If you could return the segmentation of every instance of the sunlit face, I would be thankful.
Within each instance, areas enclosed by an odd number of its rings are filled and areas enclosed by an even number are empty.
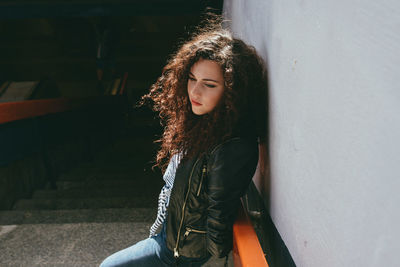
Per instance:
[[[202,115],[206,114],[210,112],[216,107],[222,96],[224,91],[224,81],[222,71],[220,65],[214,61],[210,60],[200,59],[191,67],[188,79],[187,89],[193,113],[197,115]]]

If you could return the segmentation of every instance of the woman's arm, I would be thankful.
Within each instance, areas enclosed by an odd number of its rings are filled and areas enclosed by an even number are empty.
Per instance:
[[[209,204],[207,218],[207,246],[210,253],[218,257],[223,257],[227,255],[232,248],[232,229],[234,221],[236,217],[240,197],[244,194],[252,178],[256,169],[258,157],[258,146],[256,140],[235,139],[221,145],[211,153],[208,169],[208,176],[207,189]]]

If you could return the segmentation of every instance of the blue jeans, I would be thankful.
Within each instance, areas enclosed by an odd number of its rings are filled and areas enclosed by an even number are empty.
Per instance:
[[[164,222],[161,232],[155,236],[141,241],[132,246],[117,252],[108,257],[101,263],[100,267],[118,267],[139,266],[143,267],[166,266],[201,266],[210,259],[210,255],[204,258],[189,258],[181,256],[177,259],[175,259],[171,250],[166,247],[166,241],[165,224]]]

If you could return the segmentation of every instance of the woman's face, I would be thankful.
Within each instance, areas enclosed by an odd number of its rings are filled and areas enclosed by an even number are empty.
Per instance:
[[[203,115],[212,111],[216,106],[220,100],[223,94],[224,90],[224,81],[222,72],[221,68],[217,62],[209,60],[200,59],[191,67],[188,79],[187,89],[193,113],[197,115]]]

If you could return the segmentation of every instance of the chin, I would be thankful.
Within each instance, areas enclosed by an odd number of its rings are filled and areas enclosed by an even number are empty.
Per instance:
[[[208,113],[200,110],[197,110],[192,108],[192,112],[196,115],[200,116],[205,114]]]
[[[196,112],[192,110],[192,112],[196,115],[200,116],[206,114],[201,112]]]

